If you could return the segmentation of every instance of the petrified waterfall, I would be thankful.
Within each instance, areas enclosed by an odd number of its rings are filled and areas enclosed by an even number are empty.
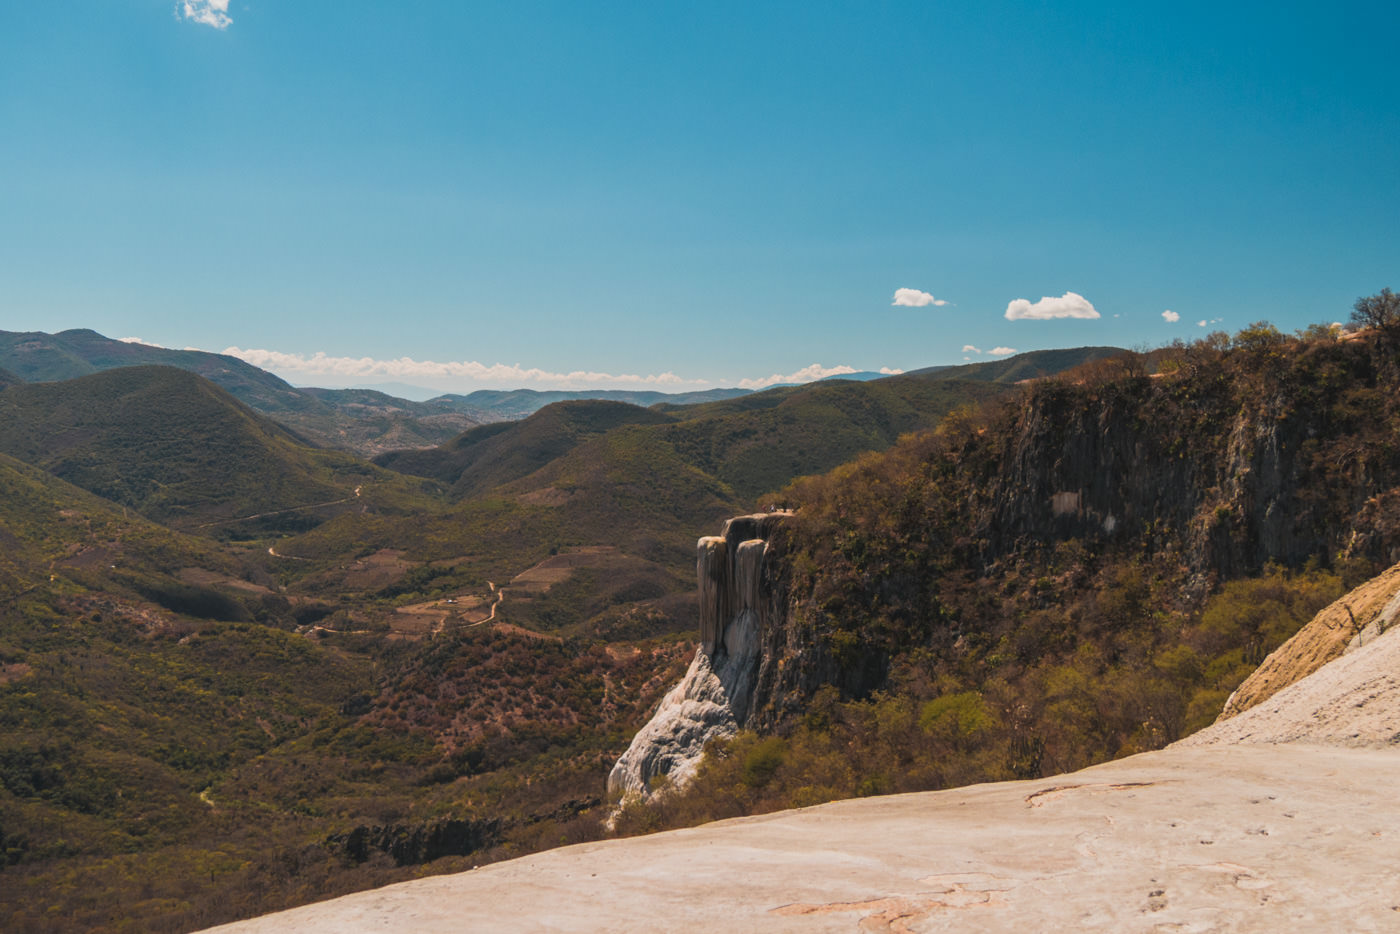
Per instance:
[[[774,526],[792,514],[779,512],[731,518],[720,536],[704,537],[697,542],[697,571],[700,611],[700,645],[684,679],[665,695],[651,720],[642,728],[611,771],[608,782],[610,794],[624,798],[651,795],[658,779],[665,777],[673,787],[684,786],[693,776],[709,740],[732,736],[746,722],[759,669],[768,603],[765,597],[767,541]]]

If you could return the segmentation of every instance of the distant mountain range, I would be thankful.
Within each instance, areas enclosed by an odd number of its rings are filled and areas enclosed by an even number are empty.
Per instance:
[[[0,388],[18,382],[38,383],[66,380],[116,368],[147,365],[176,367],[203,376],[255,411],[272,418],[315,445],[373,457],[393,451],[432,449],[478,425],[526,418],[555,401],[603,400],[645,407],[699,405],[755,395],[753,390],[726,388],[681,393],[623,390],[480,390],[467,394],[445,394],[420,403],[373,389],[297,388],[275,375],[232,356],[196,350],[179,350],[110,339],[90,329],[72,329],[57,333],[0,331]],[[932,367],[904,375],[924,378],[1006,383],[1048,375],[1089,360],[1121,353],[1117,348],[1093,347],[1062,350],[1036,351],[1001,360],[951,367]],[[874,382],[891,378],[872,371],[837,376],[821,382]],[[779,385],[765,392],[788,390],[796,387]]]
[[[391,450],[431,448],[478,424],[524,418],[552,402],[581,399],[605,399],[645,406],[660,402],[687,404],[747,394],[748,390],[727,389],[675,394],[645,391],[480,391],[465,395],[444,395],[421,403],[370,389],[296,388],[273,374],[229,355],[193,350],[177,350],[111,339],[89,329],[73,329],[57,333],[0,331],[0,388],[14,382],[49,382],[71,379],[115,368],[143,365],[169,366],[202,375],[251,408],[282,423],[315,444],[369,457]]]

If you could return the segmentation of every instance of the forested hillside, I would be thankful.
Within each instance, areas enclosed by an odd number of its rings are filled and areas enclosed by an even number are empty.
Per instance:
[[[1400,378],[1395,331],[1377,328],[1345,339],[1326,327],[1290,337],[1261,322],[1237,334],[1089,366],[1037,384],[825,476],[798,481],[783,496],[800,508],[785,538],[785,576],[769,583],[787,594],[789,620],[772,638],[788,664],[767,687],[747,733],[714,753],[686,793],[628,813],[635,826],[651,827],[855,795],[1049,774],[1163,745],[1211,722],[1239,681],[1314,612],[1400,554]]]
[[[778,548],[786,622],[766,639],[784,659],[764,685],[747,733],[716,748],[692,789],[623,813],[620,833],[855,795],[1044,773],[1163,744],[1212,718],[1235,683],[1318,607],[1399,547],[1397,367],[1390,333],[1286,335],[1264,326],[1142,355],[1061,354],[1080,368],[1022,384],[930,374],[787,388],[679,409],[587,401],[553,405],[520,422],[473,429],[440,449],[367,461],[311,448],[189,373],[140,367],[0,390],[6,444],[30,464],[1,460],[0,551],[0,830],[7,864],[0,902],[16,930],[188,929],[424,873],[451,870],[604,834],[607,770],[690,659],[696,627],[694,541],[730,516],[781,501],[799,508]],[[248,520],[245,507],[294,518],[324,491],[347,502],[293,519]]]

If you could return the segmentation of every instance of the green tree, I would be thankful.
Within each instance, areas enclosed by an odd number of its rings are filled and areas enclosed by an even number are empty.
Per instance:
[[[1389,288],[1383,288],[1377,295],[1357,298],[1351,318],[1351,323],[1361,328],[1373,328],[1387,332],[1400,328],[1400,297]]]

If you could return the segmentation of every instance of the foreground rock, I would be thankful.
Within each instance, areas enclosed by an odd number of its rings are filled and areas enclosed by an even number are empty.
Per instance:
[[[1054,779],[976,786],[942,792],[856,800],[645,837],[564,848],[460,874],[413,881],[216,929],[229,932],[494,931],[1029,931],[1038,930],[1167,931],[1379,930],[1400,927],[1400,896],[1393,863],[1400,840],[1400,751],[1294,745],[1177,748],[1137,756]]]
[[[1352,649],[1301,680],[1290,684],[1241,714],[1228,718],[1223,717],[1211,726],[1175,744],[1179,747],[1231,744],[1257,744],[1304,743],[1340,746],[1400,747],[1400,628],[1392,628],[1369,642],[1355,641]]]
[[[1244,714],[1174,747],[1051,778],[843,802],[644,837],[564,848],[456,875],[413,881],[216,929],[229,932],[496,931],[1016,931],[1352,931],[1400,929],[1400,894],[1394,863],[1400,837],[1400,737],[1388,732],[1400,705],[1400,635],[1393,629]]]
[[[1228,699],[1219,719],[1228,720],[1268,700],[1279,691],[1313,673],[1331,661],[1372,641],[1392,626],[1400,612],[1400,563],[1351,591],[1321,611],[1310,622],[1265,659]]]

